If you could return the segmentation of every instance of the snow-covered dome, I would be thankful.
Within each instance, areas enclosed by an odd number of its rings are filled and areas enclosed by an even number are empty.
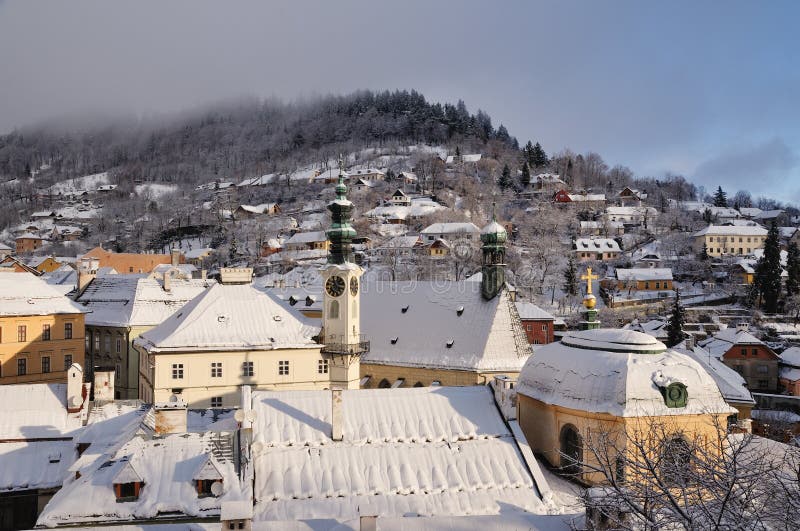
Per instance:
[[[506,242],[507,238],[507,232],[504,227],[495,220],[494,220],[482,228],[480,237],[482,242],[487,243],[494,243],[501,244]]]
[[[606,413],[620,417],[724,413],[733,413],[737,411],[726,404],[715,382],[700,364],[688,356],[668,348],[653,336],[632,330],[596,329],[568,333],[561,341],[537,348],[520,373],[517,389],[518,393],[551,405],[595,413]]]

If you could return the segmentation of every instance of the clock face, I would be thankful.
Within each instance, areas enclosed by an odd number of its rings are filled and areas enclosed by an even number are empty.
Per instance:
[[[334,275],[328,279],[325,285],[326,290],[329,295],[333,297],[339,297],[344,291],[346,287],[345,281],[341,276]]]
[[[358,292],[359,286],[358,279],[354,277],[352,277],[349,284],[351,295],[356,296]]]

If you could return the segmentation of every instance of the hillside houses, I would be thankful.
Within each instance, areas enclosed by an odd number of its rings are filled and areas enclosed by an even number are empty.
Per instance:
[[[587,238],[576,238],[573,244],[573,251],[580,262],[592,261],[611,261],[615,260],[619,257],[621,250],[617,241],[610,238],[591,237]]]

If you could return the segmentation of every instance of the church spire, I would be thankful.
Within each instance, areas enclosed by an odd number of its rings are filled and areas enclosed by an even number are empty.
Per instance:
[[[490,300],[500,293],[505,284],[505,243],[507,239],[507,231],[496,221],[496,204],[493,200],[492,213],[492,221],[481,230],[482,251],[483,255],[482,266],[481,293],[486,300]]]
[[[330,248],[327,259],[328,263],[337,264],[342,264],[353,261],[351,245],[352,239],[357,235],[351,224],[351,218],[353,206],[346,196],[347,188],[344,182],[344,162],[340,154],[339,161],[339,172],[338,181],[335,189],[336,197],[327,207],[331,214],[332,220],[331,227],[326,233],[330,243]]]
[[[586,309],[585,312],[586,319],[580,324],[582,330],[590,330],[600,328],[600,321],[597,320],[596,298],[592,292],[592,281],[598,279],[598,275],[593,275],[591,267],[587,267],[587,273],[581,276],[581,280],[585,280],[587,283],[587,290],[583,300],[583,304]]]

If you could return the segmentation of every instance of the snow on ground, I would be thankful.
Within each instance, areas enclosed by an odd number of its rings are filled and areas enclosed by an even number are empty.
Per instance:
[[[100,185],[109,184],[109,179],[108,172],[102,172],[100,173],[79,177],[58,182],[54,184],[50,187],[50,191],[56,194],[73,192],[81,190],[86,191],[95,191]]]
[[[137,195],[149,195],[154,199],[158,199],[166,195],[178,191],[178,186],[174,184],[152,183],[145,183],[136,186],[135,191]]]

